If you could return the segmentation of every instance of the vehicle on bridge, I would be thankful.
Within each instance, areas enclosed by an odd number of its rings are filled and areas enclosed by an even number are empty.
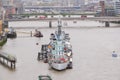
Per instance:
[[[81,19],[83,19],[87,18],[87,15],[81,15]]]
[[[39,19],[45,19],[47,17],[45,16],[40,16]]]

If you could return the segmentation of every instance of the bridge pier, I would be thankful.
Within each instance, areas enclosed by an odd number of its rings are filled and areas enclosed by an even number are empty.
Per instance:
[[[110,24],[107,20],[105,23],[105,27],[110,27]]]

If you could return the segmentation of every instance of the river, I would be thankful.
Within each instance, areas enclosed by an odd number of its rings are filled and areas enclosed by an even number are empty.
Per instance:
[[[39,20],[37,21],[12,21],[8,23],[9,25],[9,27],[20,28],[48,28],[49,26],[49,21],[43,21],[45,20],[41,21],[43,20]],[[81,27],[103,27],[106,25],[104,24],[106,23],[97,21],[85,20],[67,20],[69,21],[64,20],[63,22],[62,20],[62,25],[67,28],[68,27],[76,27],[74,28],[78,27],[76,28]],[[52,21],[51,25],[53,26],[51,27],[57,27],[58,21],[56,20],[57,21]],[[115,26],[119,26],[119,24],[110,23],[111,28],[112,27]]]
[[[7,43],[1,48],[1,51],[11,54],[17,57],[17,59],[16,70],[12,71],[0,64],[0,80],[38,80],[38,76],[41,75],[50,75],[53,80],[120,80],[120,75],[119,77],[120,71],[120,28],[118,27],[108,27],[110,28],[102,27],[90,27],[92,28],[84,27],[78,27],[74,28],[63,28],[64,31],[70,34],[71,42],[73,49],[73,69],[69,69],[62,71],[57,71],[49,68],[48,64],[44,63],[41,61],[37,61],[37,54],[40,50],[42,44],[46,44],[49,43],[50,34],[54,32],[58,28],[42,28],[39,30],[43,33],[44,37],[42,38],[30,37],[29,31],[30,33],[30,31],[34,32],[34,29],[16,29],[16,30],[18,37],[14,39],[8,39]],[[112,51],[115,50],[118,57],[112,57]],[[90,26],[95,25],[99,26],[97,23],[93,24],[85,22],[83,23]],[[26,22],[24,22],[23,25],[24,27],[26,24]],[[18,25],[16,23],[16,21],[14,25]],[[39,43],[37,46],[36,43]]]

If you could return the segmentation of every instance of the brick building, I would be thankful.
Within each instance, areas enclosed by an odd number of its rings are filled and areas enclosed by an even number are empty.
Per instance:
[[[104,16],[105,14],[105,2],[104,1],[100,1],[101,11],[102,9],[101,14],[101,16]]]

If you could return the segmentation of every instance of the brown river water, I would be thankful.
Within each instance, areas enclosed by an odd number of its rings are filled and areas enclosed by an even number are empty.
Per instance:
[[[20,29],[16,30],[18,37],[14,39],[8,39],[7,43],[0,49],[2,51],[13,55],[17,57],[16,69],[15,70],[11,70],[6,67],[0,64],[0,80],[38,80],[38,76],[41,75],[50,75],[53,80],[120,80],[120,28],[118,27],[114,28],[114,27],[107,28],[103,27],[99,27],[89,28],[85,27],[87,28],[63,28],[64,31],[70,34],[71,42],[73,50],[73,69],[69,69],[61,71],[57,71],[52,69],[50,69],[48,64],[37,60],[37,55],[40,50],[42,44],[48,44],[49,42],[50,34],[54,32],[58,28],[44,28],[40,29],[44,36],[43,38],[30,37],[29,31],[30,33],[30,31],[34,32],[34,29]],[[115,50],[118,57],[112,57],[112,51]],[[39,45],[36,45],[36,43],[39,43]]]

